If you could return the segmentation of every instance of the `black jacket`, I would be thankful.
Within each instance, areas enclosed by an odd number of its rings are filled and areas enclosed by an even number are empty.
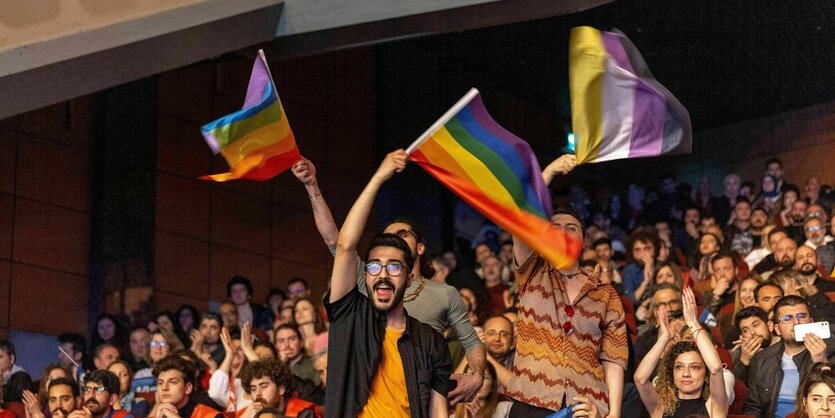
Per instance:
[[[748,415],[759,418],[774,417],[778,398],[784,375],[781,365],[781,359],[784,352],[784,342],[779,342],[765,349],[754,355],[748,368],[748,391],[744,404],[743,415]],[[809,352],[805,350],[793,357],[801,380],[806,373],[812,368],[813,363]],[[835,339],[831,338],[826,341],[829,362],[835,361]]]

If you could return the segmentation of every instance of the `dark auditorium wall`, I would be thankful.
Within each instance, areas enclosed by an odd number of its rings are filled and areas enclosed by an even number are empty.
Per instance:
[[[225,171],[227,167],[222,158],[211,155],[199,132],[201,125],[240,108],[252,66],[252,58],[235,56],[186,68],[159,76],[159,116],[155,276],[155,296],[157,309],[173,309],[186,302],[204,310],[209,300],[226,300],[225,282],[236,273],[252,279],[256,301],[263,303],[270,286],[284,288],[291,277],[300,276],[310,282],[316,297],[321,297],[325,291],[332,259],[316,229],[305,189],[289,171],[265,183],[242,181],[214,185],[196,178],[201,175]],[[313,161],[319,173],[320,186],[339,224],[376,166],[373,144],[374,130],[374,79],[372,50],[367,48],[305,58],[270,62],[281,99],[302,154]]]
[[[0,121],[0,333],[5,335],[9,328],[52,334],[67,331],[87,333],[87,295],[91,206],[92,97],[84,97]]]

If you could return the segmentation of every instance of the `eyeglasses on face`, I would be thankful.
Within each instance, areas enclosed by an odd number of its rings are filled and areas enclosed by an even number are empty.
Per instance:
[[[168,346],[168,343],[165,341],[152,341],[154,340],[150,341],[149,346],[154,348],[159,347],[164,347]]]
[[[103,393],[105,390],[105,388],[101,386],[97,387],[93,387],[85,386],[83,389],[83,393],[86,394],[94,393],[99,394]]]
[[[793,320],[791,319],[796,319],[799,321],[805,320],[811,316],[807,313],[797,313],[799,314],[791,315],[789,314],[779,317],[779,321],[782,322],[787,322]]]
[[[487,330],[485,334],[488,338],[492,338],[498,335],[500,339],[505,340],[507,340],[511,338],[511,334],[510,333],[505,331]]]
[[[664,301],[655,303],[655,307],[661,307],[665,306],[671,308],[675,307],[679,307],[681,306],[681,302],[677,300],[673,300],[669,301]]]
[[[397,231],[396,230],[395,234],[404,239],[409,235],[411,235],[414,237],[416,241],[420,241],[414,231],[407,229],[401,229]]]
[[[402,264],[396,263],[383,264],[376,262],[371,262],[366,265],[366,270],[368,274],[372,276],[376,276],[380,274],[383,268],[385,268],[389,276],[393,277],[397,277],[402,273],[405,268]]]
[[[810,226],[805,228],[806,231],[809,232],[815,232],[823,229],[823,226],[821,225],[817,225],[815,226]]]

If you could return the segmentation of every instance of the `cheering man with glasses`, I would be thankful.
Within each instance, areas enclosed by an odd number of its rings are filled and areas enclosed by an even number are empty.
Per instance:
[[[375,197],[381,185],[406,166],[407,154],[402,149],[388,154],[349,212],[338,237],[330,290],[325,296],[325,306],[330,320],[326,399],[326,417],[447,417],[448,411],[446,399],[451,368],[450,356],[444,337],[432,328],[407,315],[403,302],[404,295],[412,280],[413,257],[407,243],[396,234],[381,234],[373,237],[367,249],[364,282],[367,297],[359,292],[356,277],[358,266],[357,247]]]
[[[431,261],[426,255],[426,246],[415,223],[407,219],[401,218],[390,223],[383,232],[397,235],[405,241],[414,260],[411,271],[413,279],[406,291],[403,300],[409,315],[432,327],[442,335],[447,328],[452,328],[464,348],[469,365],[470,374],[456,373],[452,375],[452,379],[456,380],[457,386],[448,396],[452,405],[462,401],[468,402],[474,398],[483,382],[485,355],[485,349],[468,318],[468,313],[458,292],[454,287],[430,280],[434,273]],[[338,231],[332,215],[318,185],[315,167],[309,160],[303,160],[293,166],[293,172],[305,186],[309,195],[316,225],[323,239],[335,256]],[[356,281],[359,292],[366,296],[364,264],[356,254],[358,261],[358,270],[356,274]],[[376,197],[377,189],[367,197],[372,200]]]
[[[748,370],[748,391],[745,401],[743,414],[759,418],[766,417],[784,417],[795,410],[795,400],[800,380],[812,367],[815,362],[835,361],[835,349],[832,338],[825,341],[812,333],[806,334],[802,342],[795,341],[795,325],[813,322],[806,300],[802,297],[789,295],[780,299],[774,307],[774,333],[781,338],[781,342],[772,345],[755,354],[751,360]]]

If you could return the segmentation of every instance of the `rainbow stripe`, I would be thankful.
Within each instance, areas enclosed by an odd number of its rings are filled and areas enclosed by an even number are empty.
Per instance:
[[[206,141],[215,154],[220,153],[230,166],[230,172],[199,177],[203,179],[223,182],[236,179],[245,179],[265,181],[285,170],[301,159],[293,134],[271,77],[263,52],[259,50],[259,55],[255,60],[244,104],[241,110],[223,117],[205,125],[200,129]]]
[[[639,52],[626,36],[619,32],[602,32],[590,27],[577,27],[572,29],[569,48],[569,77],[573,131],[575,135],[577,163],[590,163],[620,159],[689,153],[692,146],[692,130],[689,114],[683,106],[666,88],[656,81]]]
[[[575,242],[551,226],[548,220],[552,212],[550,195],[541,177],[541,169],[529,145],[496,123],[487,112],[477,90],[473,89],[407,150],[413,160],[467,203],[501,227],[520,239],[557,267],[569,266],[576,261],[583,242]]]

